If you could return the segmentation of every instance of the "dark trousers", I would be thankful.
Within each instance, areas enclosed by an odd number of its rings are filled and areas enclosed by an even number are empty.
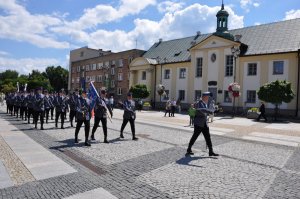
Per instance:
[[[123,119],[123,122],[121,128],[121,134],[122,134],[124,129],[126,126],[129,121],[130,123],[132,133],[132,137],[135,138],[135,126],[134,119]]]
[[[63,112],[57,112],[56,110],[55,117],[55,123],[57,128],[58,119],[60,116],[61,120],[61,127],[63,128],[65,116],[65,113]]]
[[[70,119],[71,126],[73,126],[73,121],[74,117],[76,122],[76,110],[70,110],[69,118],[70,116],[69,120]]]
[[[9,113],[9,106],[10,105],[6,104],[7,108],[7,113]]]
[[[27,107],[21,107],[20,110],[20,116],[23,121],[24,119],[24,115],[25,117],[25,121],[27,118]]]
[[[44,111],[35,111],[34,117],[35,116],[34,118],[35,128],[37,127],[37,123],[39,118],[40,118],[41,128],[43,127],[44,121]]]
[[[85,124],[85,142],[89,141],[88,140],[90,127],[90,120],[77,120],[77,123],[75,131],[75,140],[78,140],[78,137],[79,131],[83,123]]]
[[[190,116],[190,125],[194,125],[194,117]]]
[[[175,112],[175,108],[177,108],[175,106],[171,106],[171,117],[172,115],[174,118],[175,114],[174,116]]]
[[[19,108],[21,107],[17,106],[14,106],[14,115],[18,116],[17,117],[18,119],[19,113]]]
[[[27,117],[28,123],[30,123],[30,117],[32,116],[34,122],[34,112],[33,108],[28,108],[28,112]]]
[[[45,109],[46,123],[48,123],[49,115],[50,109]]]
[[[165,115],[164,115],[166,118],[167,112],[170,118],[171,110],[170,109],[166,109],[165,111]]]
[[[11,115],[12,117],[13,113],[13,105],[9,105],[9,112]]]
[[[212,152],[213,151],[212,146],[212,144],[209,131],[209,127],[205,125],[205,127],[196,126],[195,124],[194,128],[194,132],[190,140],[187,151],[189,152],[193,151],[191,150],[193,145],[197,139],[198,137],[201,133],[202,132],[206,142],[206,144],[210,152]]]
[[[104,134],[104,141],[108,140],[107,139],[107,118],[103,118],[95,117],[95,120],[94,125],[92,131],[92,137],[94,137],[94,135],[97,129],[100,122],[101,121]]]
[[[54,107],[50,109],[51,111],[51,120],[53,120],[54,111]]]
[[[265,115],[266,114],[261,112],[257,119],[258,122],[262,116],[265,120],[266,122],[267,120],[267,119]]]

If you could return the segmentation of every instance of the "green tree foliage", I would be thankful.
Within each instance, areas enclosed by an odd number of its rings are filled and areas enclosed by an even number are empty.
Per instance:
[[[142,99],[146,98],[150,95],[150,91],[147,89],[146,85],[142,84],[137,84],[139,85],[136,85],[130,88],[130,92],[132,92],[133,96],[133,98],[138,98]]]
[[[2,85],[2,87],[1,91],[4,93],[6,93],[15,92],[17,89],[13,84],[11,81],[10,83]]]
[[[8,79],[17,79],[19,74],[18,73],[17,71],[11,70],[7,70],[1,73],[0,74],[0,78],[1,80]]]
[[[50,82],[51,85],[55,91],[58,91],[63,88],[66,90],[67,90],[68,86],[68,70],[65,69],[60,66],[54,67],[55,66],[51,66],[47,67],[44,73],[44,76],[48,78]]]
[[[44,76],[40,71],[36,70],[32,70],[32,71],[28,76],[27,90],[34,89],[36,89],[38,87],[43,87],[43,89],[52,90],[52,87],[47,77]]]
[[[276,80],[276,81],[266,84],[261,87],[257,93],[258,94],[258,98],[263,101],[274,104],[275,106],[275,121],[277,118],[278,110],[278,106],[284,102],[287,103],[291,102],[295,95],[291,87],[291,83],[284,80],[285,81],[280,80]]]

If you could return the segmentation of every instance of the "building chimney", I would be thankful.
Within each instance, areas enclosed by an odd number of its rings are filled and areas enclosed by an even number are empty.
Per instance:
[[[201,35],[201,31],[198,31],[196,32],[198,37],[199,36]]]
[[[159,42],[160,44],[163,40],[161,37],[159,40]]]
[[[240,40],[242,37],[242,35],[235,35],[234,38],[235,36],[235,41],[238,42],[240,42]]]

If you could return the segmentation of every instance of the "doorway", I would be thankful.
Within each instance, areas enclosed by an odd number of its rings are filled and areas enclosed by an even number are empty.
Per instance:
[[[209,87],[208,90],[211,94],[212,92],[212,97],[216,103],[217,101],[217,88]]]

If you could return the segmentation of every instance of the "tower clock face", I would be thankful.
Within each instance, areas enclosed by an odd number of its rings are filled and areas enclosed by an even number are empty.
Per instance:
[[[211,55],[211,61],[214,62],[216,61],[216,54],[214,53],[212,54]]]

